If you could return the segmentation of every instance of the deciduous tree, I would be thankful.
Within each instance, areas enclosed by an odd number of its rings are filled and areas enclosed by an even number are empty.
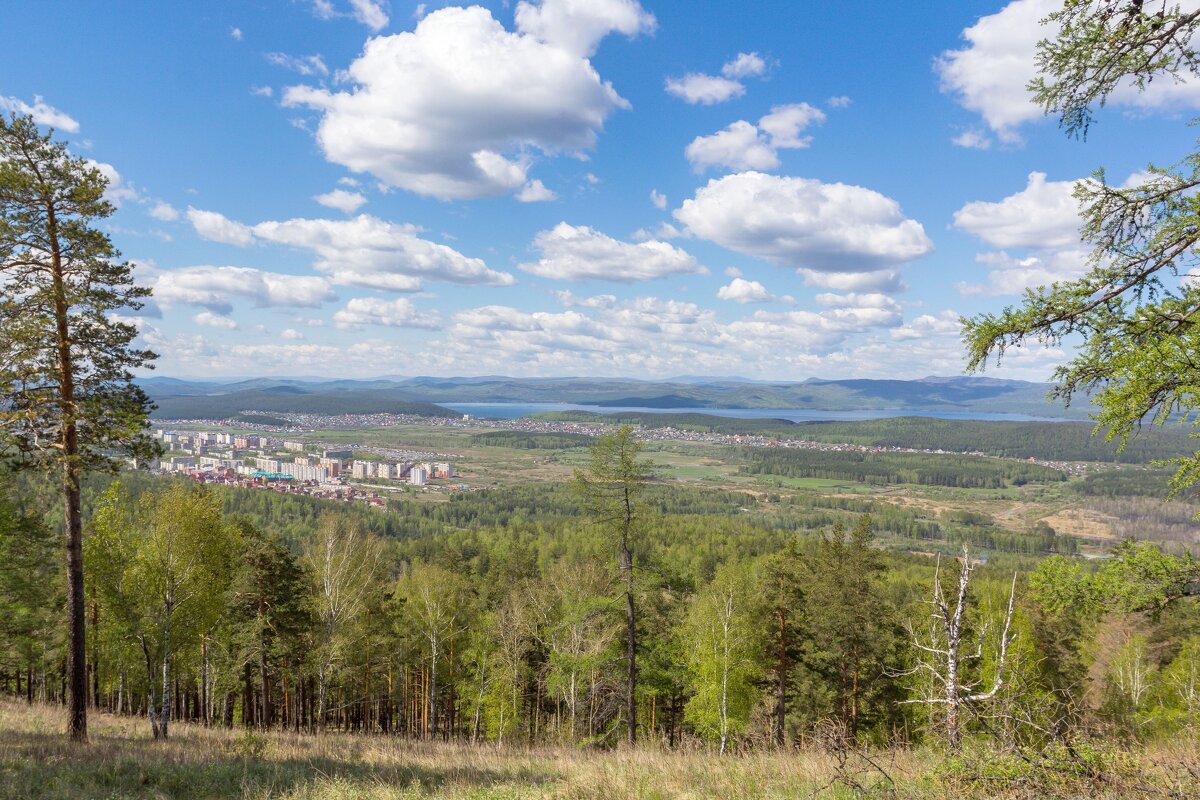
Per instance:
[[[730,736],[746,727],[757,692],[755,682],[759,674],[759,634],[753,619],[753,585],[745,565],[727,564],[719,570],[710,584],[694,597],[684,627],[684,634],[689,655],[688,664],[694,694],[685,707],[685,716],[702,734],[718,739],[721,754],[727,753]]]
[[[333,674],[345,657],[365,635],[365,628],[358,624],[382,589],[380,583],[383,564],[383,542],[369,532],[361,521],[344,515],[328,514],[321,520],[315,540],[305,549],[304,562],[312,587],[313,607],[318,624],[314,655],[317,665],[318,695],[317,720],[324,727],[329,684]]]
[[[233,549],[233,535],[214,496],[203,489],[176,484],[162,492],[145,494],[135,504],[117,483],[101,498],[86,547],[94,583],[112,618],[138,644],[146,671],[148,712],[154,738],[168,738],[172,703],[173,665],[179,649],[197,644],[201,634],[211,629],[225,608],[224,588],[227,582]]]

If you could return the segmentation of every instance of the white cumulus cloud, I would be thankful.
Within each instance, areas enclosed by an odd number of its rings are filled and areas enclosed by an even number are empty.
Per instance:
[[[334,283],[390,291],[420,291],[424,279],[468,285],[508,286],[517,283],[513,275],[489,269],[483,260],[466,256],[450,247],[421,238],[417,227],[388,222],[367,214],[346,220],[312,219],[299,218],[283,221],[265,221],[252,226],[230,220],[217,212],[189,209],[188,215],[199,236],[245,246],[257,241],[277,244],[309,250],[318,256],[313,268],[330,276]]]
[[[413,31],[368,39],[363,51],[344,74],[349,87],[343,92],[308,86],[292,86],[283,93],[284,105],[309,107],[322,114],[315,136],[327,159],[358,172],[369,173],[388,185],[443,199],[464,199],[518,192],[526,185],[534,153],[580,152],[593,146],[607,116],[628,104],[579,51],[538,38],[559,30],[549,17],[586,7],[557,0],[529,8],[539,12],[539,34],[508,31],[482,7],[440,9],[422,18]]]
[[[1078,244],[1080,223],[1078,203],[1073,194],[1078,181],[1048,181],[1045,173],[1033,172],[1028,175],[1026,188],[997,202],[977,201],[967,203],[954,214],[954,226],[972,234],[997,247],[1009,247],[1052,248]]]
[[[301,276],[263,271],[245,267],[200,265],[155,272],[152,285],[154,301],[165,307],[180,304],[203,306],[214,314],[225,316],[231,312],[233,298],[245,298],[257,307],[316,307],[337,298],[328,280],[318,276]]]
[[[1011,143],[1020,142],[1019,126],[1043,116],[1042,109],[1034,103],[1026,86],[1037,74],[1035,59],[1038,41],[1044,38],[1054,39],[1058,32],[1057,24],[1041,25],[1040,21],[1062,7],[1062,0],[1013,0],[996,13],[983,17],[961,33],[967,44],[963,48],[944,52],[936,63],[942,90],[952,95],[964,107],[979,114],[1002,142]],[[1109,104],[1151,110],[1160,109],[1174,111],[1182,106],[1193,108],[1200,106],[1200,80],[1177,80],[1163,75],[1141,92],[1128,85],[1120,86],[1109,98]],[[1188,11],[1200,6],[1193,0],[1186,0],[1181,5]]]
[[[685,155],[696,171],[701,172],[710,167],[727,167],[735,170],[772,169],[779,165],[778,150],[785,148],[806,148],[811,142],[811,136],[801,136],[801,132],[811,125],[825,121],[825,113],[808,103],[776,106],[755,125],[743,120],[736,121],[723,130],[713,135],[696,137],[685,149]]]
[[[375,0],[350,0],[351,12],[354,18],[359,22],[368,27],[373,31],[378,32],[388,24],[389,18],[384,8],[384,4]]]
[[[746,87],[739,81],[728,78],[698,73],[689,73],[679,78],[668,78],[666,82],[666,91],[690,104],[713,105],[743,95]]]
[[[155,205],[151,207],[147,213],[152,217],[161,221],[174,221],[180,218],[180,212],[169,203],[165,201],[158,201]]]
[[[725,77],[737,79],[762,75],[766,71],[766,61],[755,52],[747,53],[738,53],[735,58],[724,64],[721,71]]]
[[[197,234],[207,240],[240,246],[248,246],[253,243],[253,234],[249,226],[229,219],[220,213],[189,207],[186,214]]]
[[[544,185],[542,181],[536,179],[527,183],[523,189],[514,196],[518,201],[527,203],[534,202],[544,202],[551,201],[557,198],[557,194]]]
[[[335,189],[329,192],[315,196],[314,200],[321,205],[339,210],[349,214],[354,212],[367,202],[367,198],[363,194],[342,189]]]
[[[71,133],[77,133],[80,129],[80,123],[66,113],[44,102],[43,97],[35,95],[33,104],[26,103],[18,98],[9,96],[0,96],[0,110],[31,116],[36,124],[49,126]]]
[[[334,314],[333,321],[340,328],[356,328],[367,325],[391,327],[437,329],[442,325],[437,314],[433,312],[421,312],[408,298],[398,298],[391,300],[376,298],[354,298],[349,300],[346,306]]]
[[[539,232],[534,238],[533,247],[542,255],[536,262],[520,264],[521,269],[544,278],[563,280],[607,280],[625,282],[657,279],[668,275],[704,273],[704,268],[687,252],[666,242],[653,240],[636,243],[622,242],[585,226],[576,226],[561,222],[552,229]]]
[[[643,33],[652,33],[657,27],[655,17],[644,10],[636,0],[523,0],[516,5],[515,20],[517,29],[540,40],[585,57],[593,54],[601,40],[611,33],[618,32],[630,37]]]
[[[759,282],[736,277],[728,284],[720,287],[717,293],[717,298],[743,304],[774,301],[775,297]]]
[[[209,311],[205,311],[197,314],[192,317],[193,323],[203,326],[229,330],[236,330],[239,326],[235,320],[229,317],[213,313]]]
[[[920,223],[904,216],[898,202],[873,190],[859,186],[794,177],[781,177],[755,172],[744,172],[708,181],[673,214],[694,235],[734,251],[795,268],[832,273],[856,273],[877,272],[919,258],[933,249]]]
[[[745,92],[744,78],[764,75],[767,63],[756,53],[740,53],[722,66],[721,75],[712,75],[704,73],[688,73],[680,77],[668,77],[665,84],[666,91],[690,104],[710,105],[724,102],[733,98],[742,96]]]

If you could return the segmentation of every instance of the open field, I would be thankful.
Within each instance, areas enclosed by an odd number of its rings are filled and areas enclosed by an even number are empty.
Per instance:
[[[937,523],[961,514],[984,514],[997,532],[1019,536],[1042,524],[1078,541],[1078,552],[1091,556],[1105,555],[1125,535],[1183,545],[1200,542],[1200,527],[1177,522],[1172,529],[1140,530],[1135,515],[1126,514],[1125,524],[1110,512],[1097,508],[1099,496],[1082,490],[1089,482],[1100,478],[1124,494],[1137,495],[1144,487],[1165,484],[1166,476],[1151,475],[1143,465],[1091,464],[1083,474],[1069,474],[1066,481],[1034,479],[1020,485],[973,488],[873,480],[869,483],[849,476],[814,476],[747,472],[754,459],[773,449],[744,447],[703,441],[655,440],[645,442],[642,452],[658,481],[700,490],[746,493],[761,501],[780,501],[794,509],[820,505],[824,499],[855,497],[886,507],[910,510],[920,522]],[[398,458],[404,453],[453,462],[456,474],[450,482],[435,481],[424,489],[389,482],[354,482],[380,491],[387,499],[415,503],[445,503],[460,485],[472,490],[509,488],[542,484],[565,485],[589,462],[589,448],[566,441],[564,447],[553,447],[553,433],[535,446],[519,446],[522,437],[539,435],[487,426],[460,428],[428,424],[402,424],[371,427],[336,428],[297,434],[294,438],[357,450],[363,457]],[[750,520],[764,515],[769,524],[788,524],[778,516],[779,505],[748,503]],[[915,545],[910,539],[884,537],[881,545],[907,550]],[[1020,463],[1016,460],[978,459],[984,465]],[[946,454],[947,470],[961,457]],[[988,547],[976,536],[975,546]]]
[[[672,751],[651,747],[635,750],[595,751],[416,742],[392,737],[242,732],[173,722],[170,741],[153,742],[145,720],[90,714],[90,744],[81,747],[64,741],[61,710],[0,699],[0,796],[3,800],[172,799],[244,798],[250,800],[393,800],[425,798],[464,800],[585,800],[698,798],[831,798],[1086,797],[1107,798],[1182,797],[1195,785],[1179,782],[1197,753],[1181,748],[1117,757],[1125,768],[1102,779],[1060,783],[1036,779],[963,781],[963,771],[930,750],[899,750],[869,754],[879,769],[854,754],[844,764],[834,753],[757,751],[724,757],[699,749]]]

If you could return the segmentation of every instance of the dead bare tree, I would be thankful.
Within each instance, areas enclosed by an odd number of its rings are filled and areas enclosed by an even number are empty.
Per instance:
[[[952,601],[948,598],[942,580],[940,556],[935,574],[932,598],[928,603],[933,607],[928,633],[924,638],[910,627],[913,648],[917,651],[916,664],[910,669],[892,673],[895,677],[920,675],[928,681],[925,696],[904,702],[944,707],[944,732],[947,748],[957,750],[962,740],[961,713],[963,706],[993,700],[1004,686],[1005,668],[1009,648],[1015,636],[1011,633],[1016,577],[1014,573],[1002,631],[1000,635],[992,685],[985,691],[976,691],[982,679],[968,679],[964,674],[969,666],[982,658],[989,624],[985,621],[974,636],[966,622],[971,578],[976,567],[964,545],[956,593]],[[970,649],[968,640],[973,637],[975,641],[974,649]]]

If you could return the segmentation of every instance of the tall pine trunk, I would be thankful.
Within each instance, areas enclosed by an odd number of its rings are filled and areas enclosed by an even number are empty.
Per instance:
[[[82,544],[82,518],[80,492],[79,440],[76,419],[74,372],[69,325],[69,309],[64,279],[56,213],[52,201],[46,204],[47,216],[47,234],[51,250],[52,285],[56,331],[56,358],[62,408],[61,445],[67,577],[67,642],[66,669],[68,720],[68,735],[71,741],[87,742],[86,613],[84,595]]]

